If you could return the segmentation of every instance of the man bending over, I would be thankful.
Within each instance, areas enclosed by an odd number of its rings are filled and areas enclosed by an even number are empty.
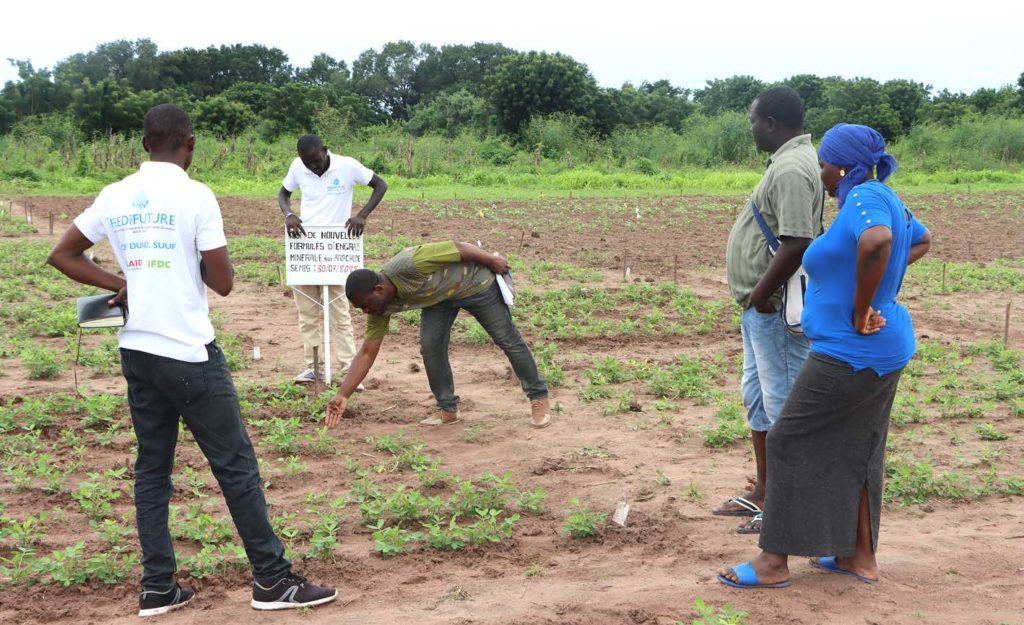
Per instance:
[[[548,388],[528,347],[513,323],[510,312],[500,292],[495,276],[510,271],[507,260],[471,244],[447,241],[422,245],[405,249],[385,264],[379,273],[362,268],[349,275],[346,285],[346,295],[353,305],[368,314],[365,339],[337,393],[328,406],[326,423],[330,427],[337,425],[353,392],[369,371],[375,361],[388,330],[391,315],[408,309],[422,309],[420,328],[421,352],[430,387],[439,408],[437,415],[420,422],[426,425],[449,425],[459,421],[458,402],[448,355],[451,329],[460,309],[464,309],[474,316],[498,346],[503,349],[531,402],[531,425],[537,429],[550,425]]]

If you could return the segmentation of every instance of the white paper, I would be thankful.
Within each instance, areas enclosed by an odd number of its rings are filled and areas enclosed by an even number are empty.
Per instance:
[[[362,236],[355,237],[348,234],[346,226],[341,224],[315,226],[303,226],[307,234],[294,237],[284,234],[287,285],[344,286],[350,273],[363,267],[364,251]]]
[[[611,520],[617,524],[624,527],[630,510],[630,507],[628,503],[624,501],[619,501],[617,504],[616,509]]]
[[[496,275],[496,279],[503,298],[508,307],[513,308],[514,306],[514,294],[512,289],[508,283],[507,283],[505,275]]]

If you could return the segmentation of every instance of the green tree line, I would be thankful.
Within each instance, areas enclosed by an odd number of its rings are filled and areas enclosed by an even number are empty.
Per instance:
[[[744,114],[756,93],[773,85],[747,75],[715,79],[694,90],[662,80],[602,89],[584,64],[562,53],[520,52],[498,43],[436,46],[397,40],[363,52],[350,64],[325,53],[317,54],[307,67],[292,66],[283,50],[264,46],[239,44],[162,51],[149,39],[103,43],[90,52],[73,54],[51,68],[36,68],[28,61],[9,60],[18,68],[18,79],[6,82],[0,95],[0,135],[27,126],[44,127],[53,140],[91,138],[109,134],[138,132],[144,112],[158,102],[175,102],[191,112],[200,131],[228,138],[250,130],[267,140],[324,126],[354,130],[395,123],[416,137],[431,134],[452,138],[467,132],[479,137],[502,136],[519,144],[541,138],[536,121],[555,116],[583,135],[605,138],[625,129],[661,127],[680,134],[697,122],[727,113]],[[908,135],[916,126],[929,123],[948,127],[976,116],[1024,117],[1024,72],[1015,85],[980,89],[970,94],[954,93],[904,78],[882,82],[868,78],[821,77],[807,74],[792,76],[775,83],[791,86],[803,96],[807,107],[807,129],[817,136],[837,121],[869,124],[891,139]]]

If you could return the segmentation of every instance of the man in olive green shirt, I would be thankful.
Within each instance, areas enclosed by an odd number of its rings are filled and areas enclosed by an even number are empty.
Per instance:
[[[771,154],[769,163],[747,206],[739,212],[727,243],[727,275],[731,293],[743,310],[741,321],[744,351],[741,391],[751,429],[757,470],[757,480],[752,489],[718,507],[713,514],[729,516],[754,516],[760,513],[765,494],[767,433],[778,416],[809,350],[809,342],[803,335],[790,333],[781,314],[781,287],[800,267],[804,251],[821,231],[824,196],[817,156],[809,135],[803,132],[804,108],[800,96],[789,87],[777,87],[759,94],[752,104],[750,114],[751,129],[756,148]],[[781,243],[774,257],[770,254],[766,238],[755,218],[751,204],[756,205],[768,227]],[[740,527],[746,533],[759,532],[759,522]]]
[[[368,314],[365,338],[336,396],[327,407],[327,426],[332,427],[338,423],[351,395],[373,365],[388,330],[391,316],[404,310],[422,309],[420,328],[421,351],[429,384],[439,409],[438,415],[420,422],[426,425],[448,425],[459,421],[458,402],[448,355],[451,328],[461,308],[470,312],[507,356],[531,403],[532,427],[543,428],[550,424],[548,388],[527,345],[514,325],[496,280],[496,275],[507,274],[510,269],[507,260],[467,243],[447,241],[407,248],[383,265],[380,273],[362,269],[349,275],[346,285],[346,295],[353,305]]]

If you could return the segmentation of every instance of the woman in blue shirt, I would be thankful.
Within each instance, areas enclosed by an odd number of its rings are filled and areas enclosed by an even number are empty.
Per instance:
[[[907,266],[922,257],[930,246],[930,234],[884,182],[897,168],[896,160],[885,152],[885,141],[875,130],[861,125],[839,124],[825,133],[819,151],[822,180],[830,195],[836,197],[840,210],[830,229],[809,246],[802,261],[810,279],[802,320],[803,330],[812,343],[811,352],[767,440],[769,484],[760,541],[761,553],[750,561],[721,571],[720,582],[737,588],[789,586],[788,555],[812,556],[811,565],[824,571],[853,576],[867,584],[878,580],[876,552],[882,496],[885,444],[891,407],[902,369],[915,353],[914,329],[908,311],[896,301]]]

